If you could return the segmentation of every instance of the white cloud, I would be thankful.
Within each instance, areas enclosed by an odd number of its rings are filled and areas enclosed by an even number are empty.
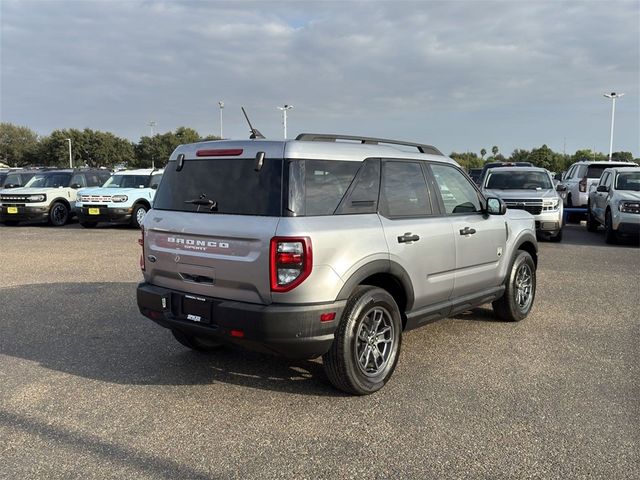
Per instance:
[[[547,143],[558,150],[566,136],[568,148],[608,149],[609,106],[600,95],[604,91],[619,89],[628,93],[617,109],[616,146],[639,154],[638,124],[640,8],[637,2],[498,2],[474,1],[438,2],[148,2],[129,1],[85,2],[2,1],[1,120],[28,125],[45,134],[54,128],[85,127],[110,130],[134,140],[148,131],[146,124],[153,118],[164,131],[184,124],[212,134],[217,131],[217,100],[225,99],[225,132],[243,138],[247,130],[238,107],[247,105],[253,121],[264,134],[280,136],[280,115],[274,106],[287,103],[297,106],[290,114],[290,131],[311,130],[378,135],[432,142],[447,151],[501,144],[504,151]]]

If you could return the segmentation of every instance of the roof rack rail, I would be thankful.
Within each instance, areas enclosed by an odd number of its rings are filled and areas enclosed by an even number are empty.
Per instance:
[[[443,153],[435,147],[430,145],[387,139],[346,135],[302,133],[295,138],[299,141],[316,141],[335,142],[338,140],[345,140],[374,145],[383,144],[398,145],[411,147],[415,147],[420,153],[424,153],[443,156]]]

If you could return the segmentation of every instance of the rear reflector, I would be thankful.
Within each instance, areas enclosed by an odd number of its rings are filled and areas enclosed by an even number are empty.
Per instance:
[[[242,338],[244,337],[244,332],[241,330],[231,330],[230,333],[231,337]]]
[[[206,149],[204,150],[199,150],[195,153],[197,157],[202,157],[215,156],[213,157],[222,156],[237,156],[243,154],[243,149]]]
[[[332,321],[335,319],[336,315],[335,311],[330,313],[325,313],[321,314],[320,319],[321,322],[327,322]]]

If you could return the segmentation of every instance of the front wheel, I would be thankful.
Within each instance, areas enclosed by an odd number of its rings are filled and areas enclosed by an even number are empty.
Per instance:
[[[132,214],[131,225],[136,228],[140,228],[143,220],[147,212],[147,208],[143,205],[138,204],[134,206]]]
[[[562,240],[563,235],[563,231],[564,230],[560,229],[557,234],[553,236],[549,236],[549,240],[552,242],[561,242]]]
[[[536,286],[536,268],[530,253],[519,249],[511,266],[506,283],[506,288],[503,297],[493,302],[492,304],[494,311],[499,318],[506,321],[516,322],[525,318],[531,310],[535,296]]]
[[[55,202],[52,206],[49,212],[49,223],[54,226],[64,226],[69,219],[69,209],[64,203],[60,202]]]
[[[399,309],[393,297],[385,290],[371,286],[359,286],[349,299],[336,331],[331,348],[323,357],[323,364],[327,377],[335,387],[345,392],[356,395],[364,395],[376,392],[386,384],[395,369],[400,354],[402,324]]]
[[[193,350],[204,352],[211,352],[219,349],[223,346],[221,343],[211,340],[195,336],[176,330],[172,330],[172,334],[177,341],[184,346]]]
[[[589,232],[596,232],[598,227],[598,223],[595,218],[591,210],[590,204],[588,207],[586,227]]]
[[[612,223],[611,212],[607,209],[605,216],[605,242],[608,244],[617,244],[617,235],[613,228]]]

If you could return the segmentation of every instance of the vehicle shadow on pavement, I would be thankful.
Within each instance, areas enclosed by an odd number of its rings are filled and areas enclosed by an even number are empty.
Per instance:
[[[622,247],[625,248],[635,248],[640,247],[640,239],[636,236],[625,236],[619,239],[618,243],[614,245],[606,244],[604,236],[604,231],[601,227],[595,232],[589,232],[584,224],[568,224],[563,227],[563,238],[561,242],[556,244],[551,244],[554,246],[570,245],[591,246],[598,246],[608,248]],[[544,241],[545,244],[551,243]]]
[[[499,318],[498,318],[491,307],[483,306],[464,311],[451,317],[449,317],[458,320],[462,320],[478,322],[503,323],[505,322]]]
[[[327,381],[320,361],[293,360],[231,348],[224,348],[212,354],[203,354],[189,350],[178,343],[167,329],[162,328],[139,314],[136,303],[136,283],[53,283],[0,288],[3,305],[0,317],[3,332],[0,338],[0,354],[36,361],[46,368],[100,381],[136,385],[206,385],[220,382],[268,390],[318,396],[342,396]]]

